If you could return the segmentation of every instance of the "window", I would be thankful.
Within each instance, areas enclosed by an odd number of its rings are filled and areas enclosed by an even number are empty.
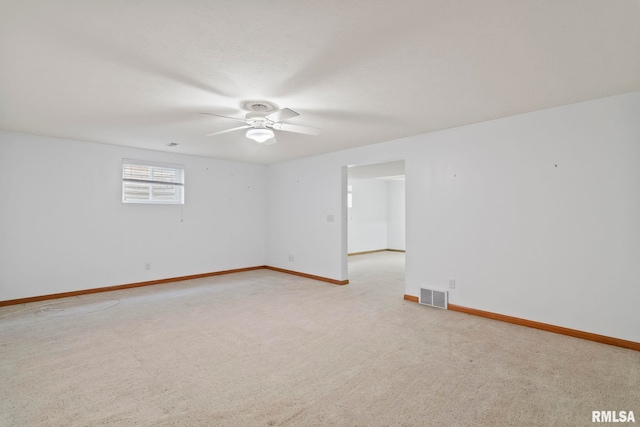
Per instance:
[[[136,160],[123,159],[122,174],[122,199],[123,203],[180,204],[184,204],[184,165],[166,164]]]

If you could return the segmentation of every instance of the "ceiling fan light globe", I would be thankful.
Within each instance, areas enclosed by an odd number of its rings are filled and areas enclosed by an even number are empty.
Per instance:
[[[247,130],[246,137],[251,139],[259,143],[263,143],[267,140],[274,137],[274,133],[271,129],[259,128],[252,128]]]

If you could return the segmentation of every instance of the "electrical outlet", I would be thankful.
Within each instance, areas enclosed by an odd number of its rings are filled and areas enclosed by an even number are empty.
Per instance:
[[[145,265],[145,270],[151,270],[151,264],[150,262],[146,262]]]
[[[288,258],[290,262],[293,262],[294,260],[294,256],[290,254]]]
[[[449,279],[449,288],[451,289],[455,289],[455,279]]]

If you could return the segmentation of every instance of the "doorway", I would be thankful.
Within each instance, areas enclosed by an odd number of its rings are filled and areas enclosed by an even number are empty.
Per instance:
[[[356,263],[355,257],[380,252],[392,252],[401,253],[404,259],[405,245],[405,160],[397,160],[382,163],[347,166],[346,205],[346,216],[345,251],[347,270],[349,277],[358,270],[350,267]]]

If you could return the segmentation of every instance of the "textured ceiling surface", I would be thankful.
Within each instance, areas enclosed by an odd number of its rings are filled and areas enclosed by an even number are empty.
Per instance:
[[[173,0],[20,0],[0,0],[0,129],[56,137],[168,151],[265,164],[379,142],[622,93],[640,90],[640,0],[483,0],[316,1],[302,0]],[[250,100],[265,100],[301,113],[287,123],[322,128],[321,135],[313,136],[277,131],[278,144],[264,146],[245,138],[243,130],[209,137],[203,135],[238,126],[237,121],[198,114],[204,112],[243,118],[242,104]]]

